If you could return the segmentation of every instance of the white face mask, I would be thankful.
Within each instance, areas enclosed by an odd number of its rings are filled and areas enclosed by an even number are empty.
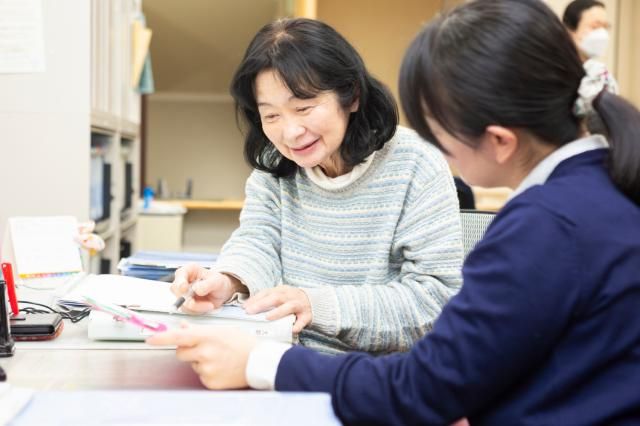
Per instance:
[[[603,28],[599,28],[590,32],[583,38],[579,44],[579,47],[585,55],[590,58],[601,57],[605,53],[609,40],[609,35],[607,30]]]

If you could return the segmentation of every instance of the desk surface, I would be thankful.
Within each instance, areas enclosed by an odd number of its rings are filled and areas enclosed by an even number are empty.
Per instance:
[[[216,424],[239,425],[255,424],[268,425],[338,425],[328,394],[305,394],[249,391],[221,392],[206,390],[188,364],[178,361],[173,349],[150,349],[141,342],[92,342],[84,337],[84,349],[81,336],[86,334],[86,319],[77,324],[65,323],[65,329],[58,338],[47,342],[18,342],[15,355],[9,358],[0,358],[0,365],[6,370],[8,382],[14,387],[35,389],[36,392],[10,423],[16,425],[50,424],[55,425],[84,424]],[[3,408],[0,393],[0,413]]]
[[[66,320],[62,334],[52,341],[34,342],[17,342],[15,356],[8,358],[0,358],[0,364],[6,372],[8,382],[14,386],[27,387],[40,390],[116,389],[205,389],[189,365],[176,360],[174,349],[146,349],[144,343],[132,342],[93,342],[86,339],[87,319],[75,325]],[[84,340],[80,339],[83,334]]]
[[[31,342],[17,342],[14,357],[0,358],[0,365],[6,372],[11,389],[29,388],[37,391],[11,422],[16,425],[49,424],[61,425],[78,424],[205,424],[317,425],[321,426],[340,424],[333,413],[329,394],[305,394],[249,391],[221,392],[206,390],[188,364],[176,360],[174,349],[165,349],[147,346],[142,342],[91,342],[87,336],[88,319],[75,324],[66,320],[61,335],[51,341]],[[53,305],[53,293],[19,288],[20,299]],[[5,409],[0,391],[0,420],[19,411]]]

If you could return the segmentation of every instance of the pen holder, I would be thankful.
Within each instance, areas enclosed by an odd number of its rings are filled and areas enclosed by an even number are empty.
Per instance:
[[[15,344],[10,332],[10,322],[7,307],[6,284],[4,280],[0,280],[0,357],[6,357],[13,356],[15,349]]]

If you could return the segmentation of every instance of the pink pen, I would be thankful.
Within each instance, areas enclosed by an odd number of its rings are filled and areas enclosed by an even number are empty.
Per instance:
[[[103,302],[99,302],[88,296],[83,296],[84,300],[95,309],[111,315],[115,318],[155,332],[161,332],[165,331],[169,328],[163,323],[145,318],[128,309],[112,303]]]

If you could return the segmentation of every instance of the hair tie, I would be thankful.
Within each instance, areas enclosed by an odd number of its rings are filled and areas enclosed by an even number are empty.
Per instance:
[[[578,96],[574,104],[573,112],[576,117],[584,117],[593,111],[593,100],[605,89],[614,94],[618,94],[618,89],[617,84],[603,63],[593,59],[589,59],[583,64],[586,74],[581,81],[578,91]]]

